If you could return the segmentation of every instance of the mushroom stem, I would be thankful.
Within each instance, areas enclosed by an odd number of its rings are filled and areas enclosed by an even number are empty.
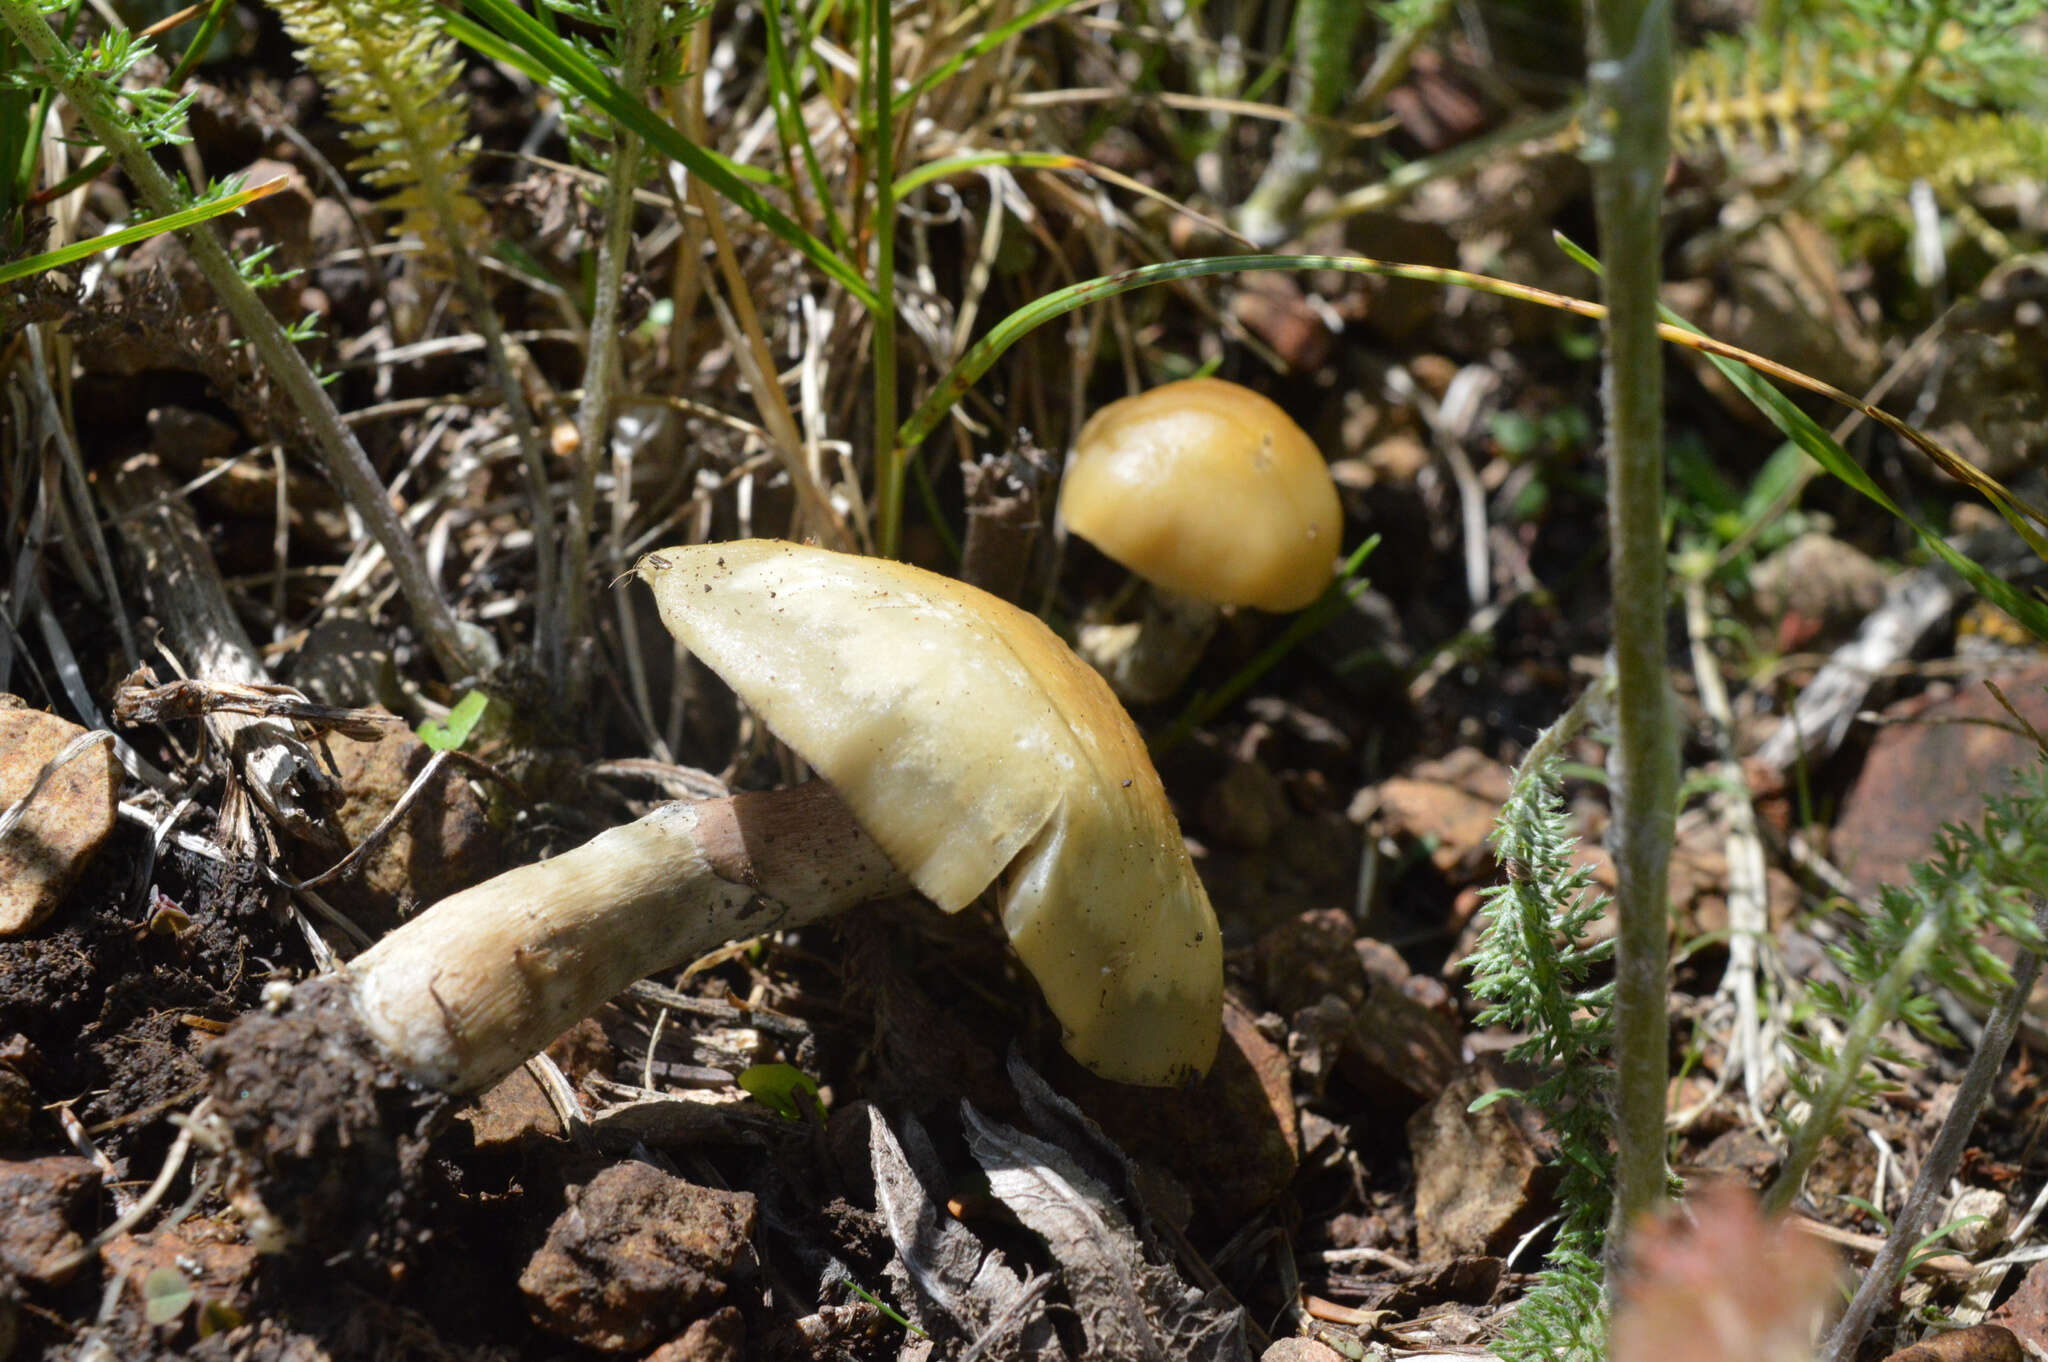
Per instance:
[[[1191,674],[1215,632],[1221,616],[1220,606],[1154,586],[1143,592],[1142,618],[1128,623],[1081,625],[1077,632],[1077,651],[1107,679],[1119,698],[1130,704],[1151,704],[1172,697]]]
[[[816,781],[788,790],[666,805],[556,858],[518,868],[442,900],[349,964],[357,1014],[397,1071],[421,1086],[458,1094],[484,1089],[638,978],[685,963],[730,941],[808,922],[910,887],[828,785]]]

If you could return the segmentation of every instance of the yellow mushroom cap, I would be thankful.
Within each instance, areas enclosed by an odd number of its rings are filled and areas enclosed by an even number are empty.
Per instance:
[[[1273,401],[1244,387],[1214,378],[1171,383],[1110,404],[1084,423],[1062,485],[1058,509],[1069,527],[1117,562],[1160,587],[1216,603],[1290,612],[1306,606],[1329,585],[1340,550],[1341,509],[1326,462],[1306,433]]]
[[[860,825],[920,891],[948,912],[960,910],[997,880],[1005,931],[1064,1028],[1066,1049],[1095,1072],[1117,1081],[1166,1086],[1207,1071],[1221,1032],[1222,953],[1216,920],[1141,737],[1102,679],[1035,617],[969,585],[901,563],[760,540],[658,550],[638,563],[670,631],[733,687],[771,729],[833,785]]]

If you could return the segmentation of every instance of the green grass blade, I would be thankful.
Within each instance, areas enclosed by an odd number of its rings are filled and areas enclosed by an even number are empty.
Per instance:
[[[850,263],[764,198],[734,161],[693,142],[630,95],[605,72],[509,0],[463,0],[466,7],[506,41],[530,58],[547,80],[588,101],[653,148],[684,167],[847,290],[864,308],[876,306],[876,293]]]
[[[166,90],[177,91],[205,57],[230,8],[230,0],[214,0],[198,27],[187,43],[184,53],[163,86]]]
[[[286,177],[279,177],[262,184],[208,201],[166,216],[148,220],[114,232],[73,243],[64,247],[0,265],[0,284],[61,267],[101,252],[126,246],[168,232],[181,230],[240,209],[285,187]]]
[[[1927,548],[1964,578],[1975,590],[2024,625],[2037,636],[2048,640],[2048,606],[2002,579],[1949,544],[1943,536],[1902,509],[1831,435],[1764,377],[1732,359],[1709,353],[1708,358],[1785,436],[1831,474],[1913,530]],[[1999,497],[1986,496],[2042,558],[2048,561],[2048,547],[2033,527]],[[1600,266],[1590,254],[1560,235],[1559,246],[1577,262],[1598,274]],[[1705,334],[1669,309],[1660,309],[1668,323],[1696,335]]]
[[[962,173],[993,166],[1008,168],[1037,169],[1061,171],[1086,169],[1089,163],[1071,154],[1051,152],[986,151],[959,155],[927,162],[905,173],[895,181],[894,193],[898,200],[928,184]]]
[[[872,360],[875,447],[880,497],[876,544],[883,557],[897,556],[901,526],[904,463],[884,456],[892,448],[898,408],[895,261],[896,198],[894,193],[893,16],[893,0],[866,0],[869,16],[865,26],[873,40],[872,89],[873,120],[868,130],[871,140],[870,159],[873,166],[874,214],[872,228],[875,253]]]
[[[1179,260],[1138,267],[1074,284],[1043,296],[999,321],[955,363],[937,386],[898,431],[899,450],[912,449],[930,435],[946,414],[1009,348],[1039,326],[1085,305],[1149,286],[1205,276],[1276,270],[1334,270],[1461,286],[1527,300],[1532,292],[1518,285],[1458,271],[1391,263],[1360,257],[1282,254],[1256,254]]]

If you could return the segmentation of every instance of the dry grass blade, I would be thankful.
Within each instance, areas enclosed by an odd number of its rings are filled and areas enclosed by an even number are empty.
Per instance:
[[[330,706],[313,703],[291,686],[187,678],[159,685],[153,672],[145,668],[129,676],[115,691],[112,717],[123,726],[194,719],[219,711],[286,720],[315,733],[332,732],[357,741],[375,741],[403,719],[384,711]]]

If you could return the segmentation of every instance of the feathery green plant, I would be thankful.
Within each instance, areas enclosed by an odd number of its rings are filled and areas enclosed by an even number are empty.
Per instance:
[[[1792,1058],[1786,1069],[1793,1097],[1806,1111],[1791,1122],[1787,1162],[1764,1199],[1767,1211],[1788,1208],[1825,1140],[1848,1108],[1866,1103],[1891,1087],[1878,1065],[1903,1059],[1886,1030],[1901,1024],[1935,1044],[1956,1044],[1941,1020],[1936,999],[1944,992],[1986,1008],[2013,983],[2010,969],[1986,942],[1997,933],[2036,953],[2045,944],[2033,917],[2033,903],[2048,894],[2048,761],[2026,769],[2014,793],[1989,797],[1979,827],[1945,827],[1928,859],[1914,866],[1908,885],[1883,887],[1876,906],[1858,917],[1830,953],[1844,979],[1818,980],[1808,985],[1805,1022],[1787,1038]],[[1839,1042],[1826,1037],[1823,1022],[1840,1032]]]
[[[1614,1173],[1612,1092],[1613,984],[1590,982],[1613,955],[1614,940],[1586,943],[1589,928],[1610,905],[1606,895],[1593,892],[1591,867],[1573,865],[1567,814],[1560,792],[1560,769],[1566,748],[1611,688],[1604,679],[1588,688],[1570,710],[1539,738],[1523,763],[1497,820],[1493,843],[1506,880],[1483,894],[1485,925],[1471,960],[1470,993],[1484,1005],[1474,1025],[1501,1026],[1527,1034],[1504,1057],[1535,1068],[1543,1077],[1527,1091],[1495,1090],[1474,1103],[1474,1110],[1506,1097],[1517,1097],[1537,1108],[1559,1141],[1559,1196],[1564,1212],[1545,1269],[1494,1347],[1507,1362],[1554,1362],[1600,1358],[1604,1342],[1601,1259],[1611,1206]]]
[[[396,215],[398,230],[421,242],[421,262],[432,275],[454,277],[454,255],[485,227],[485,214],[468,187],[475,146],[468,134],[468,104],[457,85],[460,69],[454,42],[442,32],[431,0],[269,0],[299,48],[298,57],[316,75],[348,142],[359,154],[350,167],[385,195],[384,206]]]
[[[1898,223],[1900,207],[1914,183],[1925,182],[1967,226],[1994,237],[1963,196],[1974,185],[2012,181],[2035,172],[2045,145],[2039,117],[2048,103],[2048,77],[2026,32],[2048,9],[2040,0],[1846,0],[1842,3],[1793,5],[1734,36],[1710,39],[1684,61],[1674,88],[1674,139],[1692,154],[1712,147],[1730,162],[1780,156],[1799,173],[1789,189],[1772,197],[1780,208],[1806,203],[1839,231],[1855,233],[1876,222]]]

